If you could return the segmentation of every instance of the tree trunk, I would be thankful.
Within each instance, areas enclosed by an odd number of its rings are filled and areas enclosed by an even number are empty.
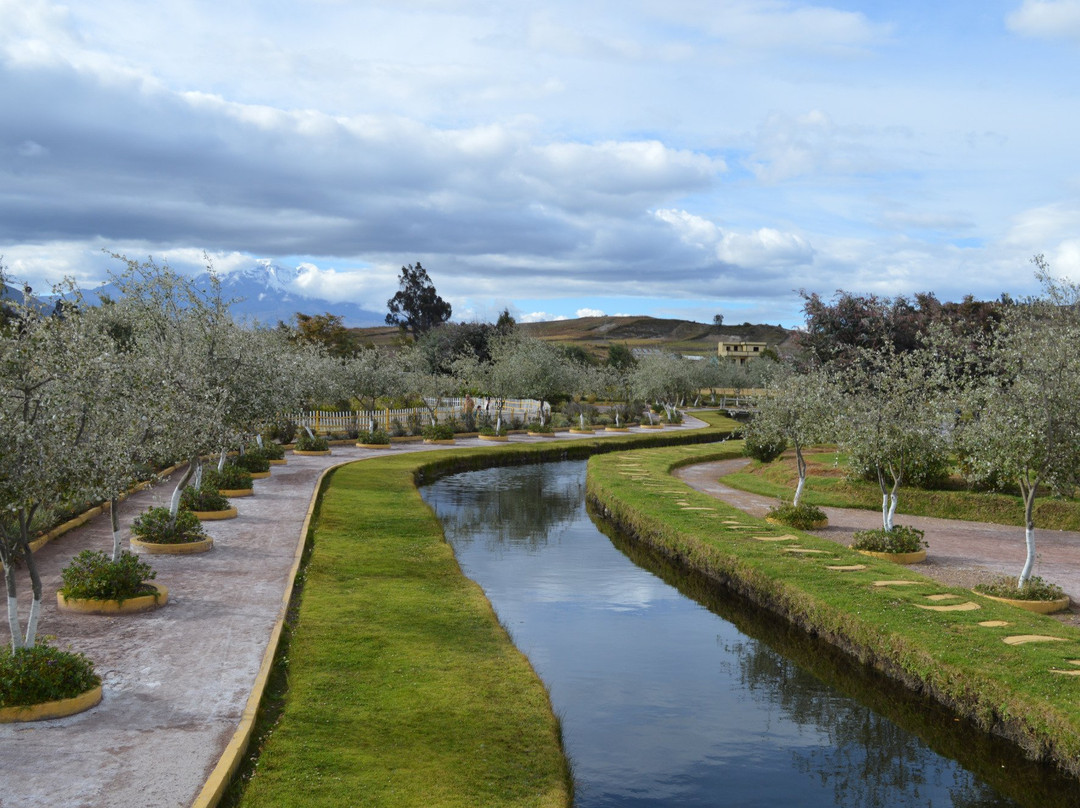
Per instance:
[[[30,525],[36,506],[20,516],[21,528],[19,542],[24,554],[24,562],[31,579],[31,585],[33,598],[27,624],[26,632],[24,638],[24,646],[31,647],[36,643],[36,631],[42,603],[42,583],[35,559],[30,547],[29,537]]]
[[[803,456],[800,442],[796,439],[795,444],[795,451],[797,463],[798,475],[798,484],[793,499],[793,507],[798,507],[806,481],[806,464]]]
[[[217,470],[219,473],[223,471],[226,461],[227,453],[225,447],[220,450],[218,465],[217,463]]]
[[[182,492],[194,473],[199,463],[199,457],[196,455],[190,459],[187,467],[177,484],[172,495],[170,502],[170,526],[174,528],[176,521]]]
[[[888,513],[889,511],[888,507],[889,501],[888,492],[885,481],[883,469],[879,466],[877,470],[879,485],[882,495],[882,518],[883,530],[887,531],[891,530]]]
[[[110,520],[113,540],[112,561],[115,562],[119,560],[121,551],[121,536],[119,526],[118,508],[119,502],[119,497],[113,496],[110,500]]]
[[[14,564],[9,558],[4,565],[4,573],[7,595],[7,611],[12,650],[15,651],[22,647],[22,636],[21,627],[18,615],[18,603],[16,595],[16,585]]]
[[[1035,558],[1035,539],[1033,513],[1033,508],[1038,486],[1038,482],[1028,487],[1021,481],[1021,490],[1023,495],[1025,507],[1025,534],[1026,556],[1025,563],[1017,583],[1018,588],[1022,588],[1029,579],[1033,570]]]

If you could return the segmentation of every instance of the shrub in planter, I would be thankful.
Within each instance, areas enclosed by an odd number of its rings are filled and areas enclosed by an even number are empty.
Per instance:
[[[329,443],[325,438],[317,435],[313,437],[308,435],[306,432],[302,432],[296,440],[295,449],[302,451],[327,451],[329,448]]]
[[[505,425],[498,429],[492,426],[485,426],[480,429],[478,434],[489,437],[500,436],[498,437],[506,436],[508,431]]]
[[[827,521],[827,517],[823,510],[816,506],[804,502],[796,506],[789,504],[782,504],[772,508],[767,513],[766,518],[797,529],[808,530],[818,526]]]
[[[239,455],[232,459],[232,463],[250,473],[263,473],[270,470],[269,458],[263,450],[257,448],[245,450],[245,454]]]
[[[683,424],[683,416],[681,412],[677,410],[673,410],[672,413],[661,418],[662,421],[671,424]]]
[[[388,433],[380,429],[376,429],[373,431],[362,431],[358,433],[358,443],[376,445],[389,445],[391,441]]]
[[[454,436],[453,428],[448,424],[429,424],[423,428],[423,437],[427,440],[452,440]]]
[[[169,507],[152,507],[134,520],[131,527],[132,532],[142,542],[162,544],[178,544],[202,541],[208,537],[195,514],[191,511],[183,508],[178,511],[175,526],[169,527],[170,515]]]
[[[251,489],[253,485],[253,479],[249,471],[233,463],[227,463],[220,471],[215,467],[204,467],[202,481],[202,487],[211,487],[222,490],[236,490]]]
[[[554,433],[554,428],[549,424],[542,425],[537,423],[532,423],[527,426],[528,432],[540,434],[550,434]]]
[[[1016,600],[1045,601],[1054,601],[1064,598],[1065,594],[1061,587],[1048,582],[1037,576],[1030,577],[1022,587],[1018,587],[1016,579],[1005,576],[1001,576],[993,581],[976,585],[973,591],[994,597]]]
[[[755,434],[752,430],[744,439],[744,454],[764,463],[772,462],[782,454],[787,447],[785,439]]]
[[[229,501],[224,495],[220,494],[217,486],[204,481],[200,487],[186,486],[181,493],[181,507],[191,511],[197,511],[202,512],[227,510],[230,506]]]
[[[397,437],[403,437],[409,434],[405,426],[401,423],[400,419],[396,418],[391,421],[391,426],[390,431],[392,436]]]
[[[856,531],[853,535],[852,549],[884,553],[913,553],[924,549],[927,545],[924,539],[924,531],[908,526],[897,525],[890,531],[879,529]]]
[[[248,448],[248,453],[259,449],[267,460],[281,460],[285,458],[285,450],[282,445],[272,441],[264,441],[263,445],[260,449],[257,444]]]
[[[83,550],[61,572],[62,584],[59,590],[65,598],[87,600],[114,600],[122,602],[127,599],[158,592],[149,582],[156,577],[156,573],[148,563],[141,561],[139,556],[125,550],[115,562],[103,551]]]
[[[12,651],[9,647],[0,649],[0,707],[22,707],[76,697],[100,685],[102,679],[94,672],[93,663],[84,654],[59,650],[40,641],[36,645]]]

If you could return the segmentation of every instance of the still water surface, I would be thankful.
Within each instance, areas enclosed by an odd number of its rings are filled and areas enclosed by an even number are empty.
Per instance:
[[[464,572],[482,586],[501,620],[549,688],[575,774],[577,808],[693,806],[814,806],[1000,808],[1008,806],[1080,805],[1074,786],[1020,760],[1001,744],[964,728],[932,705],[918,701],[768,616],[648,558],[637,559],[653,573],[632,562],[591,520],[584,505],[584,461],[464,472],[423,488],[423,496],[439,516]],[[997,788],[931,748],[911,728],[990,779]],[[861,702],[842,691],[862,693]],[[888,719],[863,702],[892,715]]]

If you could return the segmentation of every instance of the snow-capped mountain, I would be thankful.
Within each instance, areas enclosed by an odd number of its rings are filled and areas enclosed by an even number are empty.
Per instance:
[[[297,281],[303,270],[283,268],[262,259],[251,266],[220,274],[224,298],[235,301],[230,307],[233,316],[240,322],[258,321],[262,325],[274,325],[280,321],[291,323],[296,312],[312,315],[328,313],[340,316],[345,326],[358,327],[384,324],[384,313],[367,309],[357,303],[332,301],[304,295],[297,287]],[[117,291],[111,283],[95,289],[84,291],[84,296],[92,303],[102,294],[118,297]],[[197,286],[205,289],[210,279],[205,272],[193,278]]]

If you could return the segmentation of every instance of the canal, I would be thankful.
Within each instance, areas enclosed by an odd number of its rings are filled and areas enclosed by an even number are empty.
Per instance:
[[[585,462],[566,462],[485,470],[444,477],[421,491],[439,517],[464,573],[482,587],[500,619],[548,687],[574,771],[577,808],[658,808],[662,806],[814,806],[992,808],[1079,805],[1077,784],[1020,757],[1010,746],[981,732],[766,613],[683,570],[673,568],[594,523],[585,506]]]

